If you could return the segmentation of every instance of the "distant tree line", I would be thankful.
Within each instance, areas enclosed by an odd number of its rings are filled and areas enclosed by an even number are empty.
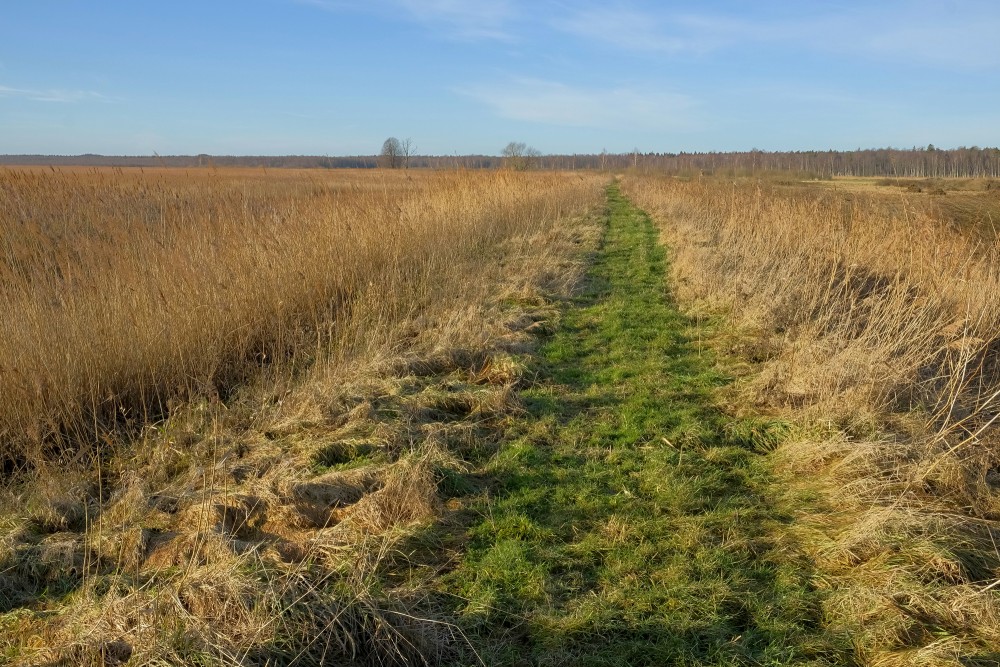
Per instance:
[[[378,164],[378,156],[309,156],[297,155],[273,156],[166,155],[162,156],[111,156],[87,154],[73,156],[51,155],[0,155],[0,164],[31,166],[107,166],[130,167],[180,167],[184,168],[207,167],[319,168],[375,168]]]
[[[641,152],[562,155],[545,155],[521,142],[510,142],[498,156],[481,155],[429,156],[412,154],[413,147],[397,140],[399,146],[389,143],[389,155],[384,154],[351,156],[113,156],[91,155],[68,156],[0,155],[0,165],[54,165],[167,167],[227,167],[232,166],[278,168],[374,168],[381,166],[433,169],[462,168],[468,169],[527,168],[558,170],[597,170],[620,171],[629,169],[684,174],[752,175],[761,171],[788,171],[817,176],[934,177],[981,177],[1000,178],[1000,148],[963,147],[954,149],[922,148],[902,149],[890,148],[847,151],[806,151],[778,152],[760,151],[691,153]]]
[[[890,148],[847,151],[815,151],[771,152],[755,150],[743,152],[683,153],[635,153],[601,156],[600,160],[591,157],[587,160],[592,168],[600,168],[597,163],[604,162],[605,168],[618,169],[634,168],[678,173],[683,172],[697,172],[717,174],[750,175],[758,171],[788,171],[813,174],[817,176],[901,177],[1000,177],[1000,149],[972,147],[942,150],[930,145],[925,148],[900,149]]]
[[[876,177],[981,177],[1000,178],[1000,148],[976,148],[939,149],[931,145],[925,148],[900,149],[890,148],[847,151],[802,151],[774,152],[755,150],[738,152],[676,153],[639,152],[549,156],[540,157],[539,167],[549,169],[591,169],[621,171],[629,169],[684,174],[747,176],[763,171],[782,171],[813,175],[817,177],[843,176]]]

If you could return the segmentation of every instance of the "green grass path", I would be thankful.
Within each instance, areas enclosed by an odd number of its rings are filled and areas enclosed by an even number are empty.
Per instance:
[[[755,431],[745,423],[733,425],[714,405],[715,393],[726,381],[694,341],[698,329],[670,303],[665,281],[666,258],[652,222],[609,186],[607,229],[584,290],[565,310],[558,331],[541,347],[535,366],[540,380],[521,395],[528,412],[487,467],[491,491],[474,505],[477,518],[469,527],[462,562],[443,579],[442,587],[456,603],[455,617],[483,661],[489,665],[727,665],[843,664],[846,654],[821,630],[819,597],[810,585],[808,563],[781,532],[789,513],[771,502],[773,483],[764,458],[740,434]]]

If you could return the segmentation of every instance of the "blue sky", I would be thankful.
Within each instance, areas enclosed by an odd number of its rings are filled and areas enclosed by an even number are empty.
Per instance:
[[[843,1],[459,0],[183,0],[27,0],[5,2],[0,13],[0,153],[212,154],[372,154],[387,136],[410,137],[421,154],[498,153],[509,140],[524,141],[546,153],[657,151],[844,149],[935,144],[941,147],[1000,145],[1000,2],[967,0]]]

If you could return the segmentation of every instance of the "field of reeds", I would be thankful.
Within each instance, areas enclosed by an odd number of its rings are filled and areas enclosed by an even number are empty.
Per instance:
[[[441,510],[438,488],[460,464],[449,447],[484,441],[512,409],[509,396],[519,372],[512,354],[547,317],[545,294],[564,292],[577,278],[594,233],[580,218],[599,201],[603,176],[557,173],[364,172],[231,170],[11,169],[0,171],[0,452],[6,476],[0,494],[0,664],[317,664],[327,659],[389,664],[445,647],[451,628],[407,613],[416,591],[388,591],[378,572],[409,524]]]
[[[721,317],[732,331],[724,346],[747,362],[732,400],[737,409],[764,412],[800,425],[795,434],[774,453],[788,476],[789,493],[810,499],[792,531],[817,564],[817,585],[828,593],[823,612],[828,624],[842,627],[852,637],[858,665],[987,665],[1000,660],[1000,441],[1000,250],[985,198],[960,220],[942,192],[896,191],[715,179],[686,180],[636,175],[624,179],[623,191],[658,220],[671,251],[675,293],[694,317]]]
[[[651,222],[596,173],[35,168],[0,170],[0,581],[0,665],[119,665],[457,664],[516,653],[566,661],[582,647],[630,646],[649,660],[645,623],[664,623],[681,634],[656,636],[662,650],[688,636],[717,642],[666,653],[715,660],[768,655],[753,636],[832,665],[991,665],[1000,660],[1000,246],[995,188],[976,181],[804,181],[785,173],[756,179],[623,175],[619,190],[657,222],[670,262],[661,263]],[[658,534],[653,551],[693,562],[713,552],[727,567],[677,588],[629,548],[634,524]],[[536,487],[539,471],[564,475],[586,437],[614,470],[590,465],[555,489]],[[754,491],[709,484],[688,515],[670,510],[672,496],[706,481],[699,455],[719,479],[751,481]],[[755,521],[701,530],[722,499],[754,500]],[[599,496],[614,514],[582,542],[591,516],[568,525],[561,512]],[[609,385],[594,387],[566,349],[587,349]],[[588,548],[625,570],[607,581],[581,554]],[[660,462],[637,470],[618,464],[626,454]],[[628,492],[641,475],[663,498]],[[627,256],[621,239],[641,233],[645,244]],[[651,432],[632,442],[637,407]],[[511,633],[541,636],[526,654]],[[597,296],[613,277],[617,292],[605,304]],[[562,636],[554,623],[564,612],[574,630]],[[600,320],[610,340],[590,343]],[[673,423],[680,405],[693,423]],[[742,589],[753,604],[724,597]],[[750,474],[725,458],[753,462]]]
[[[196,395],[218,397],[271,365],[307,366],[318,354],[350,355],[356,347],[392,345],[398,322],[415,317],[460,294],[473,267],[489,262],[495,245],[541,220],[553,220],[576,204],[586,181],[557,175],[526,178],[505,174],[478,177],[461,174],[381,176],[205,172],[197,175],[119,171],[9,172],[0,175],[0,307],[6,315],[0,323],[0,443],[0,456],[19,462],[69,448],[114,423],[136,424],[167,415],[170,406]]]

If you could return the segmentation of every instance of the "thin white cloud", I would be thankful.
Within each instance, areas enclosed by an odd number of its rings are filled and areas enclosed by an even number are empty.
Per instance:
[[[509,35],[506,28],[509,21],[514,18],[515,10],[511,4],[503,0],[395,0],[395,2],[421,22],[432,24],[443,23],[459,31],[462,36],[471,37],[507,38]]]
[[[552,24],[556,29],[573,34],[584,39],[611,45],[622,50],[675,53],[686,51],[705,51],[717,46],[714,39],[706,40],[707,34],[684,34],[671,29],[669,18],[630,8],[601,6],[583,9],[567,17],[556,19]]]
[[[692,98],[681,94],[625,87],[609,89],[595,89],[575,87],[561,83],[528,78],[517,78],[500,84],[478,84],[456,89],[459,93],[476,100],[490,108],[499,116],[507,119],[552,125],[617,129],[628,127],[647,129],[672,129],[693,125],[692,110],[697,104]]]
[[[973,69],[1000,67],[1000,41],[996,38],[1000,31],[1000,5],[963,2],[943,2],[934,4],[918,3],[891,16],[878,16],[869,30],[863,33],[862,48],[873,54],[895,60],[955,66]]]
[[[1000,30],[1000,4],[975,0],[959,0],[941,1],[910,0],[862,5],[855,9],[813,15],[805,18],[764,22],[742,23],[744,34],[748,39],[790,47],[802,51],[815,51],[888,62],[974,70],[1000,67],[1000,40],[995,39]]]
[[[349,0],[293,0],[301,4],[306,4],[337,12],[352,11],[374,13],[384,18],[409,20],[421,24],[450,38],[463,39],[485,39],[506,40],[513,39],[508,25],[516,18],[518,13],[511,0],[369,0],[365,1]]]
[[[109,101],[107,97],[99,93],[92,91],[53,89],[30,89],[16,88],[0,85],[0,98],[19,98],[39,102],[62,103],[70,103],[90,100],[103,101]]]
[[[854,9],[819,9],[763,19],[751,11],[736,13],[686,13],[673,9],[640,9],[634,4],[624,4],[577,6],[566,15],[550,22],[552,28],[589,41],[606,44],[623,51],[675,54],[684,53],[701,54],[728,48],[759,48],[763,46],[776,46],[798,52],[824,52],[894,61],[976,69],[1000,67],[1000,4],[975,0],[953,0],[947,2],[898,1],[863,5]]]

